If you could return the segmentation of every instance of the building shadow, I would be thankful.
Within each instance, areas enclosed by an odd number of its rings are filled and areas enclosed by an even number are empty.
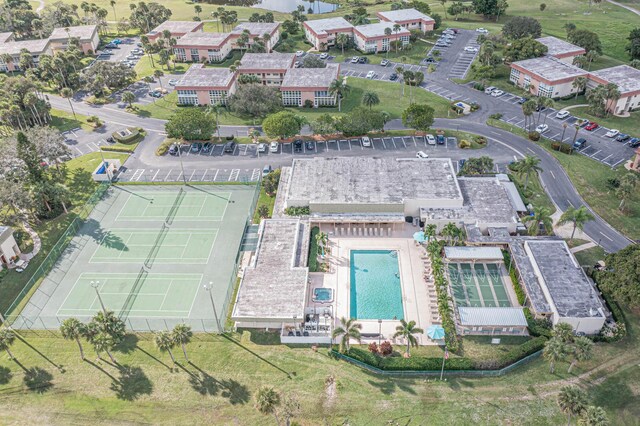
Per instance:
[[[112,381],[110,388],[115,394],[118,399],[128,401],[132,401],[136,400],[143,395],[149,395],[153,390],[153,384],[141,368],[136,366],[120,365],[118,378]]]

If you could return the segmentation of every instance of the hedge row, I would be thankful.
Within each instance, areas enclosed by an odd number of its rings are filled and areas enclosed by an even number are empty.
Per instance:
[[[317,243],[316,236],[319,232],[319,227],[315,226],[311,230],[310,237],[310,241],[308,261],[309,271],[312,272],[318,272],[318,265],[317,261],[318,251],[318,247]]]
[[[518,302],[521,306],[524,306],[526,301],[526,295],[522,287],[518,278],[516,270],[511,262],[511,258],[510,253],[506,250],[502,250],[505,265],[508,265],[510,278],[512,282],[514,290],[516,294]]]
[[[132,153],[134,152],[134,148],[130,147],[120,146],[102,146],[100,147],[102,151],[111,152],[119,152]]]
[[[356,360],[385,371],[436,371],[442,369],[442,357],[433,358],[414,356],[407,358],[398,356],[382,357],[371,353],[371,352],[357,348],[351,348],[346,355]],[[445,370],[469,370],[474,369],[474,361],[468,358],[449,358],[445,364]]]

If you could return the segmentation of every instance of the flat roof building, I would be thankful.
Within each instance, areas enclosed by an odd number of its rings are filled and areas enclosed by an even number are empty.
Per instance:
[[[357,26],[353,28],[354,41],[357,49],[363,52],[368,53],[385,52],[392,49],[392,42],[398,42],[405,46],[410,43],[410,31],[403,27],[398,31],[393,31],[394,22],[381,22]],[[388,35],[384,32],[388,29],[392,32]]]
[[[314,107],[325,106],[332,106],[336,104],[337,97],[329,92],[329,88],[332,82],[340,77],[340,64],[328,63],[325,68],[292,68],[287,70],[285,74],[280,88],[285,106],[296,106],[300,107],[309,104]]]
[[[289,322],[296,318],[303,320],[306,301],[308,279],[307,256],[309,240],[309,225],[298,219],[269,219],[261,221],[257,248],[250,265],[244,270],[234,307],[232,317],[238,327],[276,328],[281,327],[283,322]]]
[[[280,24],[279,22],[274,22],[270,23],[266,22],[243,22],[238,25],[232,30],[231,35],[232,35],[231,40],[235,43],[242,33],[245,31],[249,31],[249,40],[247,45],[250,46],[254,43],[254,38],[259,38],[265,45],[266,52],[272,51],[273,47],[277,44],[280,38],[280,34],[279,30]],[[268,35],[268,40],[264,39],[265,34]],[[233,48],[239,48],[235,44]]]
[[[236,73],[231,72],[228,68],[206,68],[201,64],[193,64],[176,84],[176,90],[178,94],[178,104],[185,105],[205,105],[226,104],[227,97],[235,92],[236,84]]]
[[[280,86],[286,73],[293,68],[295,60],[295,54],[291,53],[284,53],[274,52],[272,53],[245,53],[241,60],[241,64],[238,68],[239,74],[253,75],[258,77],[264,85],[269,85]]]
[[[538,38],[536,40],[544,45],[548,48],[547,55],[555,58],[567,63],[572,64],[574,58],[577,56],[587,54],[585,49],[553,36],[544,37]]]
[[[231,53],[232,47],[231,38],[231,34],[227,33],[190,32],[178,39],[173,49],[178,61],[187,62],[223,62]]]
[[[204,22],[198,21],[174,21],[166,20],[148,33],[146,34],[150,41],[154,41],[163,36],[163,32],[167,30],[171,33],[171,37],[178,39],[188,33],[193,32],[203,31]]]
[[[36,66],[41,55],[52,54],[52,52],[49,39],[36,39],[32,40],[10,41],[4,43],[0,43],[0,71],[17,71],[21,69],[19,63],[21,53],[23,49],[27,50],[31,55]],[[5,59],[5,55],[10,55],[12,59],[11,61]]]
[[[588,72],[578,67],[572,65],[550,56],[543,57],[514,62],[511,65],[510,81],[536,96],[555,98],[567,96],[575,93],[578,89],[572,84],[576,77],[588,77]]]
[[[4,266],[13,264],[15,259],[21,254],[20,248],[19,247],[13,236],[13,231],[11,227],[5,226],[0,226],[0,270],[2,270]]]
[[[590,72],[589,78],[591,83],[591,87],[598,85],[605,85],[611,83],[616,85],[621,95],[618,100],[611,100],[607,105],[608,110],[613,113],[619,115],[635,109],[640,108],[640,70],[634,68],[628,65],[621,65],[613,67]]]
[[[416,29],[425,32],[434,30],[435,20],[427,15],[420,12],[412,7],[407,9],[401,9],[389,11],[384,11],[376,12],[376,14],[380,19],[382,21],[399,24],[404,28],[408,30],[412,30]]]
[[[353,25],[340,16],[335,18],[330,18],[314,20],[310,20],[303,22],[303,26],[307,40],[311,42],[316,50],[325,50],[331,46],[336,45],[336,36],[341,33],[347,34],[351,38],[353,38]]]
[[[49,39],[51,43],[50,46],[53,51],[66,50],[70,38],[77,38],[79,42],[80,48],[84,54],[94,54],[98,48],[100,42],[97,25],[82,25],[65,28],[58,28],[54,29]]]

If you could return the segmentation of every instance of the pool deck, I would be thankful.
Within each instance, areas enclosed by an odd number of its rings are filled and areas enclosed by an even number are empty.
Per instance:
[[[339,326],[339,318],[344,317],[349,318],[350,302],[350,250],[396,250],[398,254],[405,318],[407,321],[414,320],[420,328],[426,329],[435,322],[431,319],[438,314],[430,311],[430,305],[435,305],[435,299],[430,297],[426,282],[423,276],[425,269],[425,262],[422,258],[425,254],[425,249],[421,246],[417,246],[411,236],[416,229],[408,226],[401,232],[397,232],[397,237],[387,238],[373,237],[351,237],[345,238],[329,235],[329,245],[331,253],[327,256],[326,260],[330,265],[330,272],[322,274],[310,274],[309,297],[313,292],[313,288],[320,287],[334,288],[334,300],[333,304],[335,326]],[[392,339],[399,321],[389,320],[383,320],[381,325],[375,320],[358,320],[362,325],[362,333],[366,335],[375,335],[375,337],[363,340],[363,344],[372,341],[379,341],[377,336],[380,330],[384,340],[388,340],[395,344],[401,345],[405,343],[403,339]],[[416,336],[420,345],[433,345],[438,344],[423,334]],[[322,230],[328,233],[334,230],[332,229]],[[328,306],[316,304],[318,308]],[[313,306],[313,302],[308,303]]]

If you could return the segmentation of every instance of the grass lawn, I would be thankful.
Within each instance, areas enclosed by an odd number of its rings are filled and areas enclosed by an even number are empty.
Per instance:
[[[548,209],[553,214],[557,209],[542,186],[538,174],[531,174],[526,191],[524,188],[526,177],[512,172],[509,175],[518,188],[520,193],[523,197],[524,205],[531,204],[535,207],[543,207]]]
[[[630,117],[618,117],[611,115],[606,118],[602,118],[594,116],[588,113],[588,107],[579,107],[568,110],[575,116],[597,122],[600,125],[612,129],[618,129],[621,133],[625,133],[629,134],[633,137],[640,137],[640,111],[636,111],[631,113]],[[612,143],[620,143],[618,142],[612,141]]]
[[[575,238],[573,240],[569,239],[565,239],[566,242],[569,248],[572,248],[577,247],[588,243],[591,241]]]
[[[87,120],[88,116],[76,113],[74,117],[73,113],[51,108],[50,112],[52,119],[50,125],[62,132],[78,128],[88,131],[92,131],[96,129]]]
[[[261,219],[258,213],[258,209],[261,205],[265,205],[268,207],[269,215],[268,217],[270,218],[272,214],[276,198],[276,196],[271,197],[265,192],[264,187],[261,187],[259,196],[253,218],[253,223],[260,223]]]
[[[402,58],[405,58],[404,64],[419,64],[426,56],[433,45],[420,40],[417,40],[412,46],[411,50],[399,51],[392,50],[387,53],[369,54],[364,54],[360,51],[353,49],[344,48],[344,55],[340,46],[330,48],[328,53],[331,55],[335,55],[335,62],[344,62],[345,59],[355,56],[364,56],[373,64],[378,64],[385,58],[395,62],[402,62]],[[390,67],[386,72],[392,72]]]
[[[161,65],[157,62],[159,59],[159,54],[152,54],[154,62],[153,61],[153,66],[148,55],[143,55],[136,64],[134,68],[139,79],[153,75],[155,70],[161,70],[165,75],[172,74],[182,74],[186,72],[191,65],[191,63],[172,62],[169,70],[166,65]]]
[[[303,32],[299,31],[298,33],[293,35],[291,33],[285,41],[281,39],[274,49],[275,51],[285,53],[294,53],[299,50],[306,51],[314,47],[310,42],[307,42]]]
[[[48,333],[41,337],[31,333],[24,334],[27,344],[19,340],[11,348],[18,361],[11,361],[3,354],[0,358],[1,383],[0,415],[5,423],[30,424],[35,420],[43,424],[76,423],[231,424],[242,418],[241,424],[274,424],[274,417],[260,414],[254,407],[255,393],[261,386],[268,385],[283,393],[294,396],[301,405],[295,419],[302,424],[341,424],[346,418],[352,425],[371,424],[374,418],[382,424],[395,424],[397,419],[410,419],[417,424],[450,424],[455,417],[457,424],[562,424],[567,419],[559,410],[556,400],[559,389],[571,379],[587,390],[591,401],[604,408],[613,424],[634,424],[640,414],[636,391],[639,374],[638,316],[629,314],[629,336],[622,342],[615,344],[596,343],[593,358],[577,365],[572,374],[567,374],[568,362],[558,362],[555,374],[550,374],[548,365],[543,359],[539,359],[502,377],[430,379],[416,378],[386,378],[367,373],[354,366],[329,358],[324,347],[315,352],[309,348],[272,344],[274,339],[264,337],[264,333],[233,334],[229,337],[198,334],[187,347],[190,363],[186,363],[180,349],[173,351],[180,365],[173,365],[168,354],[158,352],[149,334],[130,336],[120,350],[113,351],[119,365],[97,360],[92,350],[84,342],[88,360],[81,362],[75,342],[63,340]],[[503,338],[503,344],[497,347],[485,344],[489,337],[465,338],[465,349],[480,357],[507,349],[515,338]],[[327,388],[325,384],[329,376],[336,386]]]
[[[0,288],[0,311],[5,312],[29,280],[53,245],[54,245],[76,216],[79,209],[87,200],[97,187],[96,183],[92,180],[91,175],[101,160],[99,151],[72,159],[66,162],[67,184],[70,190],[71,198],[71,208],[68,214],[63,214],[52,220],[42,221],[34,225],[34,229],[40,236],[42,243],[42,249],[38,255],[31,260],[28,269],[22,273],[11,271],[3,278]],[[124,164],[129,155],[121,153],[108,153],[108,157],[118,159]]]
[[[574,254],[580,265],[585,266],[593,267],[599,260],[604,260],[606,253],[601,247],[597,246],[577,252]]]
[[[141,104],[133,104],[136,108],[135,114],[144,117],[151,117],[161,119],[169,119],[174,114],[178,107],[177,104],[177,92],[174,91],[161,98],[155,99],[153,103]]]
[[[205,67],[220,67],[227,68],[234,64],[236,61],[241,60],[241,59],[243,55],[240,51],[236,50],[233,50],[228,58],[221,62],[217,63],[211,63],[205,64]]]
[[[613,170],[609,167],[588,157],[578,154],[568,155],[552,150],[550,141],[543,137],[538,143],[550,152],[561,164],[579,193],[595,212],[616,229],[632,239],[640,239],[640,195],[638,191],[627,203],[628,211],[623,214],[618,208],[620,201],[608,184],[607,180],[615,177],[620,178],[629,171],[620,166]],[[504,122],[490,119],[487,124],[505,129],[526,138],[525,132],[520,129],[514,129]]]

